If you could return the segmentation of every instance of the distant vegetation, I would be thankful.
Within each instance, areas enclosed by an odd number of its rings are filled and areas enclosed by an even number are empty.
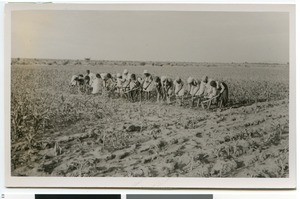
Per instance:
[[[261,67],[267,67],[284,66],[288,66],[290,63],[264,63],[234,62],[229,63],[197,62],[173,62],[151,61],[119,61],[97,60],[91,60],[91,58],[84,58],[84,60],[56,59],[39,59],[19,58],[11,58],[11,65],[50,65],[48,66],[55,65],[63,65],[61,66],[68,65],[84,65],[88,64],[93,66],[102,65],[106,65],[129,66],[162,66],[160,67],[167,66],[194,66],[213,67],[224,66],[224,64],[233,66],[242,67],[254,67],[252,66]]]

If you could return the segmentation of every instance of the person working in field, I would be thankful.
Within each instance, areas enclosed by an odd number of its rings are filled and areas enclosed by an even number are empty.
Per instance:
[[[130,79],[130,75],[127,69],[126,68],[123,72],[122,79],[122,89],[125,93],[126,92],[129,90]]]
[[[81,87],[80,89],[82,93],[89,94],[90,94],[91,91],[90,78],[89,76],[85,76],[84,79],[84,83]]]
[[[79,86],[84,84],[84,76],[81,74],[77,75],[73,75],[71,79],[70,84],[72,86]]]
[[[127,73],[129,74],[127,75],[125,80],[123,77],[123,90],[124,92],[128,92],[130,89],[131,75],[131,73]]]
[[[128,73],[129,73],[128,69],[124,69],[123,74],[122,75],[123,79],[127,79]]]
[[[95,74],[90,72],[90,70],[86,70],[86,74],[85,77],[88,76],[90,78],[89,83],[89,85],[92,85],[93,81],[96,79],[96,75]]]
[[[135,74],[131,74],[130,78],[129,82],[130,80],[129,87],[129,99],[133,102],[135,102],[138,97],[140,96],[140,92],[141,90],[140,89],[141,85],[139,81],[137,79]]]
[[[205,91],[206,87],[207,83],[208,85],[208,78],[207,76],[203,76],[200,83],[199,89],[196,93],[195,95],[197,99],[197,107],[199,107],[201,102],[201,98],[202,100],[205,95],[206,89]]]
[[[117,80],[117,74],[112,74],[111,77],[112,75],[111,79],[112,85],[110,89],[111,91],[115,91],[116,90]]]
[[[143,79],[142,77],[138,77],[137,79],[142,86],[144,80]]]
[[[106,89],[109,91],[113,90],[115,87],[116,82],[114,80],[111,74],[109,73],[107,74],[106,85]]]
[[[171,96],[173,95],[174,91],[174,85],[172,79],[165,76],[162,76],[161,78],[162,86],[163,100],[166,100],[169,105],[171,102]]]
[[[115,82],[116,82],[117,75],[114,73],[112,75],[112,81]]]
[[[116,92],[119,96],[120,97],[122,93],[122,86],[123,82],[122,79],[122,75],[119,73],[117,73],[116,78]]]
[[[103,81],[103,88],[107,89],[105,90],[111,90],[109,89],[113,86],[112,75],[109,73],[101,73],[100,75]]]
[[[142,85],[143,91],[145,94],[145,99],[149,100],[150,98],[150,93],[153,89],[152,82],[153,84],[153,78],[151,74],[146,70],[145,69],[143,73],[144,75],[144,80]]]
[[[102,82],[102,80],[100,74],[96,74],[96,79],[93,81],[92,86],[92,94],[97,94],[101,92]]]
[[[228,89],[227,85],[223,82],[216,81],[212,80],[209,84],[207,94],[207,100],[208,104],[207,109],[209,109],[212,103],[216,103],[219,107],[220,108],[224,107],[227,104],[228,100]]]
[[[187,81],[188,85],[189,93],[191,96],[192,97],[191,101],[191,105],[193,108],[195,100],[197,100],[197,107],[199,107],[201,99],[205,94],[205,90],[207,86],[206,85],[208,81],[208,77],[207,76],[203,76],[201,80],[197,80],[191,77],[189,77]]]
[[[107,74],[109,73],[100,73],[100,76],[103,81],[102,80],[102,85],[104,89],[105,87],[105,79],[107,78]]]
[[[209,94],[211,89],[211,84],[210,83],[215,80],[211,79],[213,78],[208,78],[207,82],[205,86],[205,91],[204,96],[207,97],[208,96],[208,92]]]
[[[176,103],[177,101],[179,105],[182,106],[183,104],[183,100],[185,92],[184,85],[184,83],[180,77],[177,77],[174,82],[175,91]]]
[[[77,85],[77,81],[76,80],[78,77],[78,75],[73,75],[71,79],[70,84],[72,86],[76,86]]]
[[[155,89],[156,87],[157,102],[161,102],[159,101],[163,100],[163,90],[162,83],[160,77],[156,76],[154,77]]]
[[[222,108],[227,105],[228,101],[228,95],[229,93],[227,84],[223,82],[219,81],[217,81],[217,87],[218,93],[217,100],[219,108]]]
[[[132,74],[131,74],[126,71],[124,71],[123,76],[121,81],[122,85],[122,89],[121,93],[123,97],[124,96],[128,99],[130,100],[130,85],[132,86],[131,82],[132,80]],[[125,73],[125,77],[124,79],[124,75]]]
[[[117,80],[116,75],[110,75],[111,76],[106,82],[107,89],[109,92],[109,96],[110,96],[115,93],[117,85]],[[107,76],[109,77],[109,75]]]
[[[192,77],[189,77],[187,80],[188,92],[191,96],[191,107],[195,106],[194,105],[194,102],[196,97],[196,93],[199,91],[200,87],[201,81],[196,79]]]

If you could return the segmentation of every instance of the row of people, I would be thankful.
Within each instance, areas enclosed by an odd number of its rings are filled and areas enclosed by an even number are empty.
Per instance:
[[[186,84],[180,77],[176,77],[174,80],[166,76],[153,76],[145,69],[143,73],[144,77],[139,77],[125,69],[122,74],[120,73],[115,74],[105,73],[92,74],[88,69],[86,75],[74,75],[71,80],[71,86],[79,86],[84,92],[94,94],[102,93],[104,91],[114,92],[120,96],[126,96],[132,101],[140,100],[144,99],[149,100],[152,95],[156,95],[157,101],[165,101],[170,104],[174,95],[175,97],[175,102],[182,105],[186,98],[191,98],[191,105],[194,106],[196,101],[197,106],[204,105],[206,102],[208,109],[214,101],[220,107],[226,106],[228,102],[228,88],[226,83],[210,79],[206,76],[203,76],[202,79],[198,79],[190,77],[186,80]]]

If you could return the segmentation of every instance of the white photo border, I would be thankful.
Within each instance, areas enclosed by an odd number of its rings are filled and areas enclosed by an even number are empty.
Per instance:
[[[5,22],[4,37],[5,41],[4,60],[4,78],[5,93],[4,97],[5,125],[5,187],[42,187],[61,188],[65,187],[76,188],[163,188],[190,188],[213,189],[219,188],[226,189],[296,189],[296,46],[295,23],[295,4],[195,4],[140,4],[136,3],[120,4],[106,4],[102,3],[94,4],[38,4],[32,3],[20,4],[8,3],[5,8]],[[189,11],[244,12],[289,12],[289,20],[290,25],[289,36],[289,61],[290,65],[289,72],[290,74],[289,95],[289,178],[190,178],[174,177],[170,178],[166,177],[95,177],[17,177],[11,176],[10,123],[10,92],[11,76],[10,72],[11,54],[11,12],[21,10],[78,10],[121,11]]]

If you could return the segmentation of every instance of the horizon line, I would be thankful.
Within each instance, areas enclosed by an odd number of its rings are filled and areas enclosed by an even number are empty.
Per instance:
[[[246,61],[242,62],[234,61],[223,62],[217,61],[155,61],[135,60],[115,60],[97,59],[93,59],[88,57],[86,58],[80,59],[64,58],[66,59],[58,58],[28,58],[22,57],[24,58],[18,57],[11,57],[11,59],[27,59],[46,60],[64,60],[83,61],[96,61],[115,62],[146,62],[156,63],[160,62],[165,63],[203,63],[228,63],[247,64],[289,64],[289,61],[283,62],[266,61],[262,62],[256,62]],[[85,60],[88,59],[90,60]]]

